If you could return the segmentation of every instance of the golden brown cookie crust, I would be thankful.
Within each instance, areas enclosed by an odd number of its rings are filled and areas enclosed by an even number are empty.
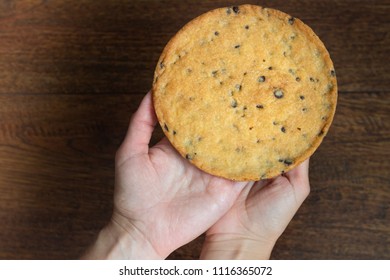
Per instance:
[[[337,99],[337,85],[334,67],[326,48],[312,29],[299,20],[279,11],[252,5],[243,5],[235,7],[220,8],[205,13],[186,24],[169,42],[163,51],[156,67],[153,86],[153,102],[159,122],[166,136],[179,153],[199,168],[211,174],[234,180],[256,180],[274,177],[290,170],[313,154],[322,141],[330,126],[334,116]]]

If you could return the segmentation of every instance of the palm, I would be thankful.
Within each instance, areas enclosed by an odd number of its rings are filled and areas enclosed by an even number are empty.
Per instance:
[[[150,149],[148,154],[144,154],[129,158],[117,166],[115,202],[116,211],[121,215],[129,219],[133,226],[143,233],[148,236],[149,241],[159,253],[164,254],[192,240],[204,232],[222,216],[231,206],[242,188],[241,184],[212,176],[201,171],[189,163],[178,154],[164,138],[160,143]]]

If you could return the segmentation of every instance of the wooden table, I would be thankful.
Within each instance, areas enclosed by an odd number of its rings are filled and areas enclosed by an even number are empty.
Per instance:
[[[151,86],[154,68],[160,53],[171,36],[189,20],[212,8],[243,3],[255,3],[279,9],[301,19],[313,28],[327,46],[335,64],[339,86],[339,101],[336,117],[327,137],[311,161],[311,194],[276,245],[272,258],[277,259],[390,259],[390,2],[385,0],[259,1],[203,1],[187,0],[165,1],[43,0],[0,1],[0,259],[73,259],[79,256],[111,215],[114,180],[114,155],[125,134],[130,116]],[[201,237],[173,253],[169,258],[197,259],[203,241]],[[162,136],[159,129],[152,138],[154,143]]]

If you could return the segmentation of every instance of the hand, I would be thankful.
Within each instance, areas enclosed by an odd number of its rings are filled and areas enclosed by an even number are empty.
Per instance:
[[[275,243],[287,226],[300,206],[308,195],[310,191],[308,174],[309,160],[307,160],[294,169],[281,176],[268,180],[261,181],[247,185],[243,190],[232,208],[215,224],[206,232],[206,239],[201,254],[201,258],[206,259],[268,259]]]
[[[166,258],[171,252],[202,234],[228,211],[231,207],[246,183],[242,182],[235,182],[210,175],[196,168],[178,154],[165,138],[153,147],[149,149],[149,142],[154,128],[157,122],[149,92],[143,100],[137,112],[133,115],[127,135],[116,156],[116,179],[114,197],[114,209],[112,219],[108,226],[103,229],[94,245],[83,258],[132,258],[153,259]]]

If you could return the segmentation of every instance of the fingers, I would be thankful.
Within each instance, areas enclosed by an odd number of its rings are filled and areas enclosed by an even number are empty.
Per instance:
[[[149,149],[149,144],[151,137],[152,133],[157,122],[157,118],[154,111],[151,92],[149,91],[145,96],[141,102],[139,107],[132,117],[130,123],[124,142],[123,142],[119,151],[121,157],[126,158],[131,157],[135,155],[147,154]]]

